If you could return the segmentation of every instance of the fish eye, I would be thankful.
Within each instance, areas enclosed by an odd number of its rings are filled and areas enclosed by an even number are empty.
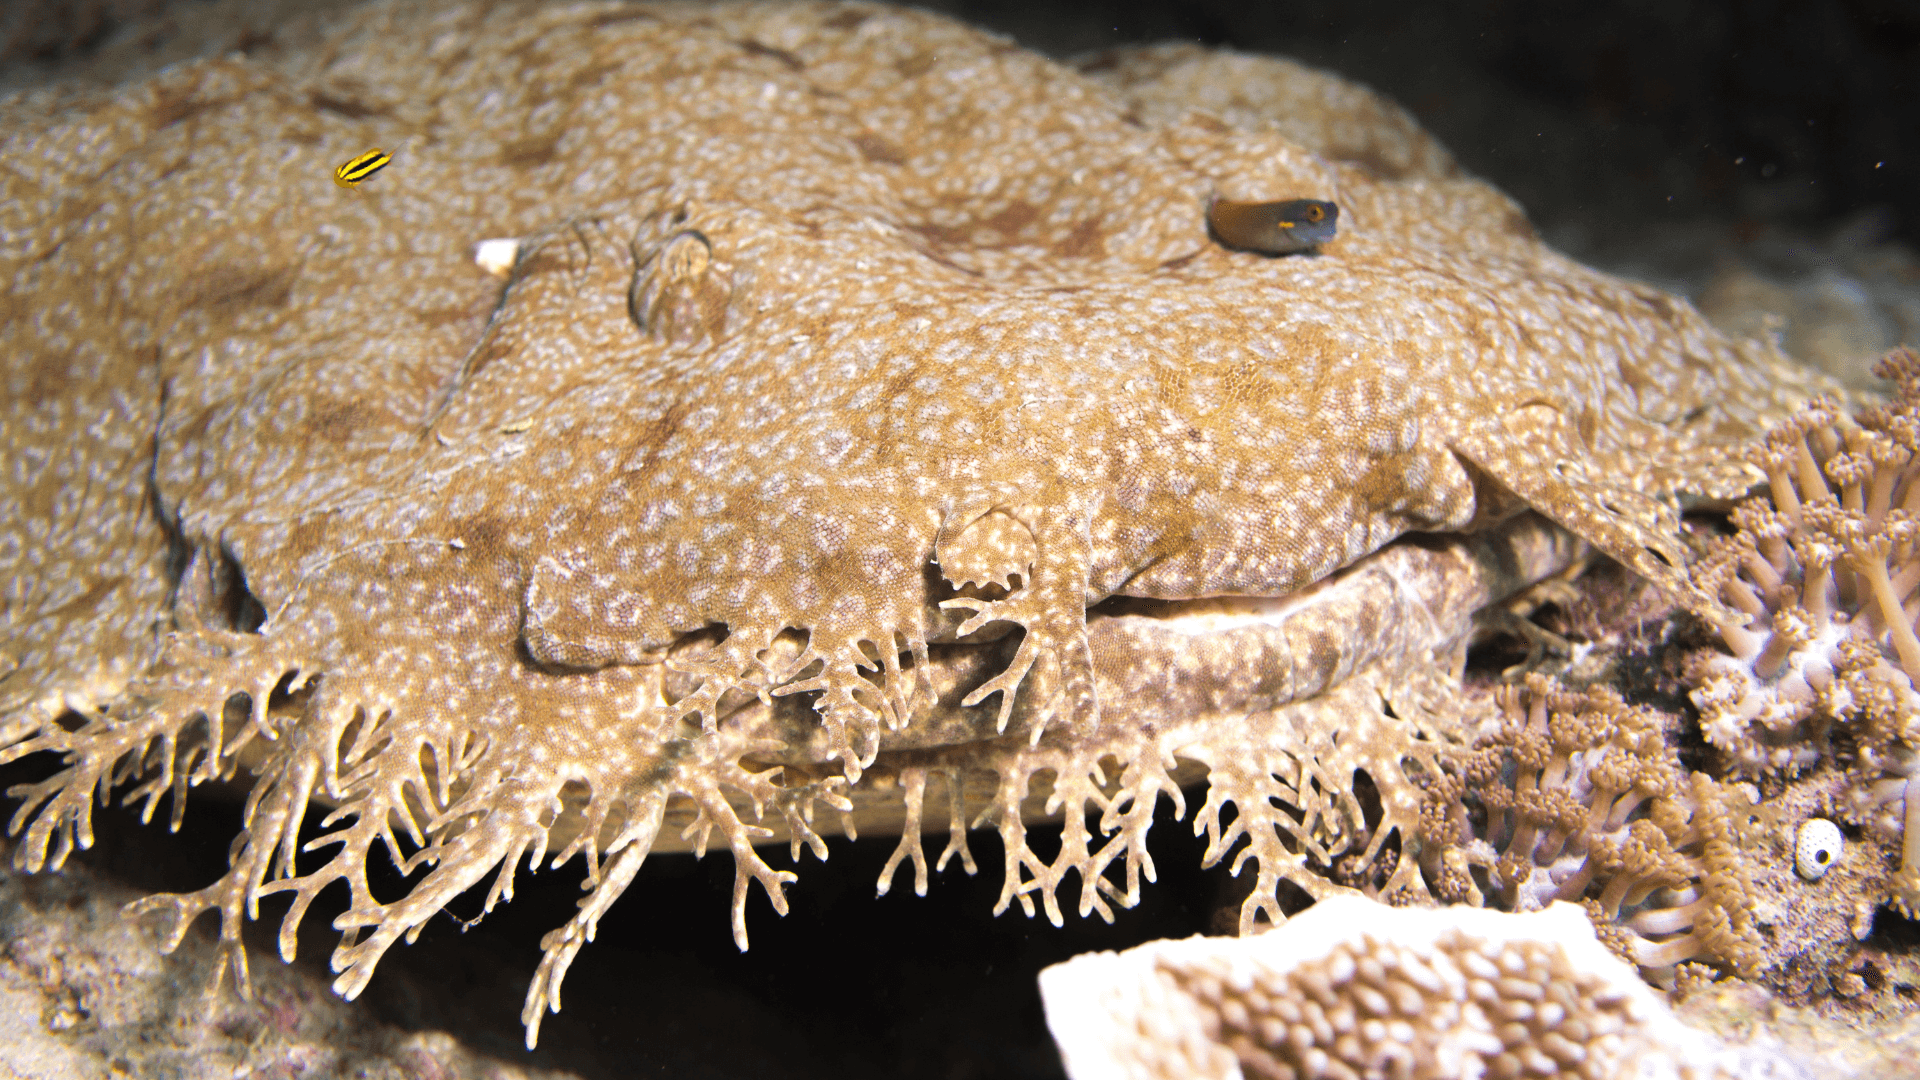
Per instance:
[[[1310,205],[1305,208],[1303,215],[1307,221],[1316,223],[1322,220],[1324,216],[1324,211],[1319,205]]]

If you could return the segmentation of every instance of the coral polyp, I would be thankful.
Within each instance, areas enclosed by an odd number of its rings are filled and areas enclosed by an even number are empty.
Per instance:
[[[1703,650],[1690,657],[1687,670],[1705,739],[1724,754],[1730,770],[1752,777],[1790,777],[1820,765],[1845,771],[1852,794],[1843,810],[1850,819],[1899,845],[1903,859],[1890,898],[1905,913],[1920,911],[1920,784],[1914,751],[1920,744],[1920,641],[1914,630],[1920,611],[1920,354],[1903,347],[1884,356],[1875,371],[1894,384],[1894,400],[1850,415],[1833,400],[1815,402],[1769,433],[1750,457],[1766,474],[1765,489],[1733,509],[1734,534],[1712,541],[1695,577],[1750,621],[1718,627],[1725,650]]]
[[[1654,975],[1685,961],[1705,958],[1749,975],[1759,968],[1763,944],[1752,923],[1741,834],[1752,829],[1753,792],[1683,768],[1668,739],[1673,720],[1645,706],[1630,706],[1609,688],[1568,691],[1543,674],[1498,691],[1499,720],[1430,784],[1421,833],[1424,863],[1440,899],[1521,912],[1539,910],[1558,900],[1584,904],[1604,942]]]

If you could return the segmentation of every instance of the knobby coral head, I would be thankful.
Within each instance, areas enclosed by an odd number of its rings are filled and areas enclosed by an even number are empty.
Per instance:
[[[1082,914],[1136,899],[1154,802],[1207,770],[1210,855],[1259,867],[1242,923],[1281,919],[1280,881],[1326,896],[1333,862],[1356,858],[1373,892],[1426,894],[1409,836],[1435,748],[1460,738],[1447,693],[1472,611],[1571,560],[1570,532],[1726,620],[1681,574],[1678,500],[1736,497],[1756,476],[1735,448],[1819,389],[1762,345],[1725,340],[1682,301],[1587,270],[1542,246],[1510,200],[1468,177],[1399,110],[1362,89],[1285,62],[1177,47],[1122,51],[1074,70],[929,15],[858,5],[544,8],[369,6],[335,23],[315,51],[191,63],[114,90],[52,89],[7,100],[0,256],[7,260],[7,607],[0,760],[64,753],[65,771],[22,792],[20,861],[37,868],[89,843],[92,798],[122,786],[147,809],[244,768],[255,776],[229,874],[200,892],[147,901],[180,934],[212,908],[242,979],[239,923],[263,895],[293,893],[281,951],[316,893],[337,880],[350,888],[336,988],[356,994],[386,948],[491,874],[487,905],[509,896],[516,867],[583,857],[590,894],[552,937],[526,1009],[530,1040],[572,957],[663,834],[728,845],[738,865],[733,928],[742,947],[751,881],[781,910],[786,882],[753,847],[781,833],[824,856],[815,815],[889,807],[922,889],[921,810],[930,783],[947,790],[954,856],[969,824],[997,824],[1008,849],[1003,898],[1059,918],[1058,887],[1079,873]],[[1211,199],[1334,201],[1342,232],[1314,253],[1269,258],[1212,244],[1204,212]],[[1066,816],[1061,855],[1046,861],[1025,846],[1023,821],[1044,809]],[[342,190],[330,170],[371,144],[393,154],[377,182]],[[385,902],[366,883],[376,846],[420,880]],[[473,264],[474,244],[513,238],[504,283]],[[313,800],[329,805],[316,840],[298,839]],[[1371,812],[1352,793],[1363,770],[1381,795]]]

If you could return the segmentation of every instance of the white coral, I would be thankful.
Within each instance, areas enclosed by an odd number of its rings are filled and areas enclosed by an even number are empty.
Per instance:
[[[1123,953],[1093,952],[1043,970],[1039,978],[1049,1024],[1071,1080],[1239,1080],[1243,1077],[1444,1077],[1559,1076],[1601,1078],[1793,1077],[1806,1075],[1794,1062],[1760,1045],[1735,1049],[1678,1021],[1661,998],[1600,943],[1581,908],[1560,902],[1540,912],[1513,914],[1457,906],[1434,909],[1393,908],[1354,895],[1326,898],[1282,927],[1251,938],[1197,938],[1152,942]]]
[[[1815,403],[1769,434],[1752,458],[1767,476],[1768,492],[1734,510],[1735,535],[1717,544],[1695,574],[1704,586],[1750,619],[1746,627],[1721,627],[1728,651],[1695,656],[1689,671],[1706,738],[1744,772],[1797,771],[1825,758],[1836,724],[1849,727],[1854,738],[1876,748],[1908,737],[1920,704],[1913,682],[1920,673],[1920,647],[1910,614],[1920,580],[1915,514],[1920,512],[1920,455],[1920,356],[1903,348],[1884,357],[1879,371],[1902,384],[1898,402],[1850,417],[1832,403]]]
[[[1768,492],[1735,509],[1736,535],[1717,542],[1695,572],[1704,587],[1750,617],[1746,627],[1721,626],[1727,652],[1703,652],[1689,659],[1688,675],[1705,737],[1745,774],[1794,773],[1830,760],[1853,776],[1852,817],[1884,836],[1901,838],[1903,862],[1892,897],[1904,911],[1920,910],[1920,834],[1914,749],[1920,742],[1920,638],[1914,631],[1920,584],[1920,354],[1904,347],[1887,354],[1875,371],[1897,383],[1897,400],[1850,417],[1830,403],[1815,403],[1769,434],[1753,456],[1768,478]]]

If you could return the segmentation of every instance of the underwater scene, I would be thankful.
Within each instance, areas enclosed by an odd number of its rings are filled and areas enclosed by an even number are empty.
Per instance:
[[[0,1071],[16,1077],[838,1077],[1303,1078],[1920,1077],[1920,162],[1920,15],[1894,4],[1516,5],[535,0],[23,0],[0,13],[0,813]]]

